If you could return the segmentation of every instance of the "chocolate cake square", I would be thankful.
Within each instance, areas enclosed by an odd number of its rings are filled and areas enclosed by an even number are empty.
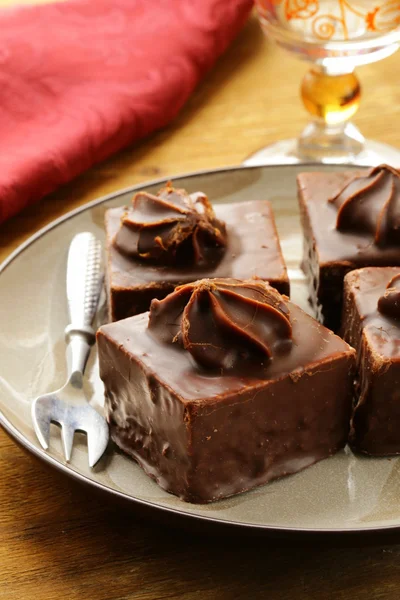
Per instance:
[[[105,405],[112,438],[119,448],[135,459],[148,475],[166,490],[189,502],[206,503],[245,491],[279,477],[295,473],[333,454],[346,445],[348,435],[352,402],[355,353],[346,343],[262,281],[204,280],[178,288],[164,300],[152,302],[150,312],[102,326],[97,335],[100,371],[105,388]]]
[[[353,271],[346,276],[344,282],[343,337],[357,350],[357,375],[355,391],[355,406],[351,425],[350,442],[353,448],[364,453],[376,456],[400,453],[400,268],[386,267],[372,267]]]
[[[266,201],[250,201],[241,203],[217,204],[213,208],[217,222],[224,223],[226,230],[225,247],[222,253],[219,248],[212,249],[217,259],[203,262],[196,260],[182,264],[171,261],[163,264],[156,259],[148,261],[136,256],[130,256],[115,245],[115,238],[121,226],[121,220],[129,209],[123,208],[108,209],[105,217],[107,262],[106,273],[106,287],[109,310],[109,320],[113,321],[125,318],[148,310],[153,298],[161,299],[174,290],[175,286],[207,277],[217,278],[230,277],[242,279],[254,276],[267,281],[282,293],[289,295],[289,281],[285,264],[281,250],[271,205]],[[178,201],[181,190],[175,190],[171,187],[166,189],[175,194],[175,201]]]
[[[370,266],[400,266],[400,173],[385,164],[367,171],[327,172],[307,172],[298,175],[298,194],[304,239],[304,249],[302,267],[308,279],[310,302],[318,318],[328,327],[335,331],[339,331],[342,309],[343,287],[344,276],[350,271],[358,268]]]

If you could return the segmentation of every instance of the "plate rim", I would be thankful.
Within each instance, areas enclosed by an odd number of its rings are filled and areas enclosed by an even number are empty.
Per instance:
[[[0,408],[0,424],[8,434],[30,453],[69,477],[75,479],[84,484],[133,504],[172,514],[182,519],[198,520],[226,527],[238,529],[287,534],[304,534],[314,536],[339,534],[344,535],[359,535],[400,530],[400,523],[396,524],[380,526],[339,528],[319,528],[269,525],[224,519],[182,511],[178,508],[163,506],[148,500],[141,499],[115,489],[88,477],[74,470],[71,466],[56,459],[41,448],[36,447],[9,421]],[[38,230],[8,255],[0,265],[0,277],[7,267],[32,244],[56,227],[83,212],[127,193],[142,189],[147,186],[162,184],[170,180],[244,170],[264,169],[283,169],[301,167],[315,167],[319,169],[326,167],[339,167],[344,170],[349,169],[359,170],[367,167],[351,164],[332,164],[326,165],[313,162],[308,162],[297,165],[289,164],[265,165],[238,165],[228,166],[212,169],[205,169],[167,176],[154,179],[120,189],[95,199],[67,212]]]

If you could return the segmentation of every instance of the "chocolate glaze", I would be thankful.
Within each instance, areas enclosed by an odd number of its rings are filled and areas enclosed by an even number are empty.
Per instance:
[[[343,292],[343,281],[345,274],[356,268],[368,266],[391,266],[400,265],[400,246],[390,243],[383,247],[374,243],[374,236],[368,231],[341,231],[336,228],[337,208],[333,202],[328,202],[329,198],[333,198],[353,180],[355,172],[361,176],[362,172],[349,171],[340,173],[326,173],[312,172],[299,174],[298,179],[299,204],[304,237],[304,249],[302,267],[308,279],[311,303],[316,313],[326,326],[337,332],[340,326]]]
[[[336,229],[343,232],[364,233],[370,234],[374,244],[383,247],[392,245],[400,247],[400,173],[395,169],[386,165],[381,165],[370,169],[367,173],[355,175],[347,184],[328,200],[337,207]]]
[[[106,285],[110,320],[117,320],[148,310],[152,299],[165,297],[177,286],[199,279],[212,277],[217,278],[228,277],[243,279],[255,276],[268,281],[280,292],[289,295],[289,281],[281,250],[271,207],[267,201],[250,201],[236,204],[217,204],[214,208],[216,218],[226,223],[226,234],[227,246],[219,260],[213,265],[156,265],[145,261],[133,260],[113,245],[113,240],[120,227],[121,218],[124,213],[124,208],[109,209],[106,214],[107,253],[108,257],[107,264]]]
[[[292,349],[269,361],[255,371],[208,371],[198,365],[180,345],[160,341],[154,331],[148,328],[148,313],[103,326],[98,333],[100,375],[105,384],[106,408],[112,436],[117,445],[135,459],[160,486],[190,502],[208,502],[244,491],[278,477],[296,472],[334,453],[346,444],[349,425],[354,358],[354,350],[294,305],[287,301],[292,327]]]
[[[291,349],[292,329],[288,307],[282,296],[266,283],[260,280],[204,279],[177,288],[163,300],[155,300],[151,303],[149,319],[149,328],[161,341],[172,344],[178,344],[189,353],[196,362],[206,368],[224,370],[245,368],[256,363],[262,366],[273,356],[279,356]]]
[[[190,195],[184,190],[173,188],[170,182],[162,189],[155,195],[140,191],[132,198],[132,206],[123,213],[120,226],[114,238],[113,242],[120,252],[135,260],[151,261],[155,264],[184,264],[211,265],[219,261],[226,246],[226,231],[225,224],[216,218],[214,211],[207,197],[201,193]]]
[[[364,453],[377,456],[400,453],[400,321],[378,310],[378,302],[385,295],[388,285],[392,285],[394,276],[398,282],[400,267],[365,268],[353,271],[346,276],[344,288],[343,336],[357,351],[357,376],[355,390],[355,407],[351,425],[350,442],[354,449]]]
[[[395,319],[400,319],[400,274],[397,274],[390,280],[384,293],[378,300],[378,309],[383,315],[391,317]]]

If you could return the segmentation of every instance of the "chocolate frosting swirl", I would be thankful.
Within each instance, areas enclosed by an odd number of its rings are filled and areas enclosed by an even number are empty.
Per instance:
[[[194,263],[200,265],[216,262],[220,259],[227,242],[225,224],[216,218],[211,204],[206,196],[200,193],[190,195],[184,190],[174,189],[170,183],[162,189],[155,195],[145,192],[139,192],[132,199],[133,208],[126,210],[121,219],[121,226],[114,239],[113,243],[121,252],[130,257],[162,264]]]
[[[386,316],[397,319],[400,318],[400,273],[394,276],[389,282],[386,289],[385,293],[379,298],[378,303],[378,310]]]
[[[354,176],[334,197],[327,200],[337,207],[336,229],[343,232],[364,233],[372,234],[375,245],[382,247],[393,245],[400,246],[400,172],[387,165],[381,165],[370,169],[366,174]]]
[[[277,291],[261,280],[205,279],[180,286],[163,300],[153,300],[151,304],[148,327],[159,340],[165,343],[175,343],[187,350],[198,364],[208,369],[232,369],[251,364],[263,365],[276,356],[290,351],[292,332],[289,310],[284,298]]]

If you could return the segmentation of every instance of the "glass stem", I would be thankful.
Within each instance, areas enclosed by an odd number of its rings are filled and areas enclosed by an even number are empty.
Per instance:
[[[321,67],[313,66],[303,79],[301,90],[302,100],[309,113],[313,116],[313,120],[302,133],[298,143],[298,153],[302,159],[320,161],[323,157],[325,162],[351,162],[364,148],[364,138],[355,126],[348,121],[358,110],[361,94],[361,88],[358,80],[354,72],[339,74],[331,74]]]

